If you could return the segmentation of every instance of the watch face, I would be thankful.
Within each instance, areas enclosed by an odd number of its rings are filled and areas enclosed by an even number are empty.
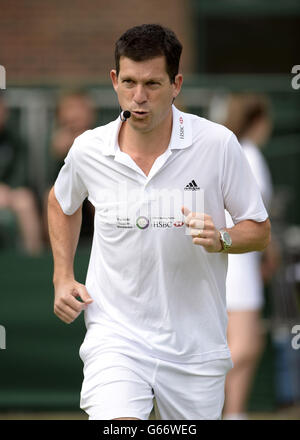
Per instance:
[[[224,231],[223,234],[223,239],[225,243],[226,246],[231,246],[232,242],[231,238],[228,232],[226,231]]]

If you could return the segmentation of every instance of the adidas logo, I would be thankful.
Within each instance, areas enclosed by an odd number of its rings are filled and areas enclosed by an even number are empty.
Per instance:
[[[194,180],[192,180],[189,184],[185,186],[184,190],[194,191],[199,190],[200,190],[200,189]]]

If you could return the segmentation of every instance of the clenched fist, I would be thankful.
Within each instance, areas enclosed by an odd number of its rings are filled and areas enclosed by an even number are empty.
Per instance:
[[[75,320],[80,314],[93,300],[88,293],[85,286],[81,284],[73,279],[69,279],[71,280],[66,280],[55,283],[55,290],[54,313],[63,321],[69,324]],[[82,302],[75,298],[79,298],[84,302]]]
[[[203,246],[207,252],[213,253],[214,252],[220,252],[222,249],[222,245],[220,239],[220,233],[215,227],[213,222],[212,217],[204,213],[195,213],[190,211],[187,207],[183,206],[182,208],[182,212],[185,217],[185,223],[189,228],[189,232],[192,238],[194,244]]]

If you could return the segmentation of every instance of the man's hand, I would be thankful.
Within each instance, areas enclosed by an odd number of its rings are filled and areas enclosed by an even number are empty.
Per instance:
[[[54,312],[56,316],[66,323],[70,324],[80,315],[81,311],[85,309],[93,300],[89,295],[84,285],[83,285],[76,281],[71,279],[72,280],[62,281],[54,283],[55,291]],[[77,297],[81,298],[82,302],[76,299]]]
[[[213,253],[214,252],[220,252],[222,248],[219,231],[215,228],[212,217],[204,213],[195,213],[191,212],[188,208],[183,206],[182,208],[182,212],[186,218],[185,219],[185,224],[190,228],[189,231],[192,238],[194,244],[203,246],[207,252]]]

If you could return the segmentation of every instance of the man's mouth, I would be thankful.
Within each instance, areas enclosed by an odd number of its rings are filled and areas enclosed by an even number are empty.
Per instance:
[[[135,110],[137,111],[132,111],[132,114],[135,116],[140,117],[144,116],[148,114],[148,112],[139,110]]]

